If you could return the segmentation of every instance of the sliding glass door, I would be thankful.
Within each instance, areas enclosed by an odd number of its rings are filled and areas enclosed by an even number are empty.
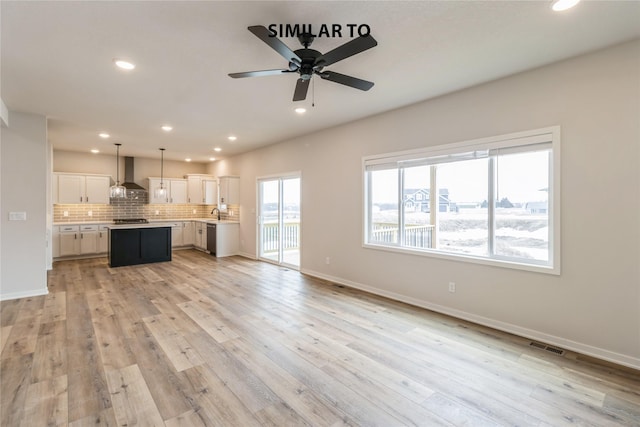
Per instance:
[[[298,269],[300,264],[300,179],[299,175],[293,175],[279,177],[258,179],[259,208],[258,237],[259,258],[263,260],[292,267]]]

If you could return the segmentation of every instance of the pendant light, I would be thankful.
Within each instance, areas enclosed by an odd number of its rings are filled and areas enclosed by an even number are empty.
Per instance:
[[[164,148],[160,148],[161,154],[161,176],[160,187],[155,189],[155,198],[158,199],[166,199],[167,197],[167,191],[165,187],[164,189],[163,176],[163,164]]]
[[[117,147],[116,158],[117,171],[116,176],[116,184],[110,187],[110,198],[126,198],[126,188],[120,185],[119,178],[119,149],[121,145],[120,143],[115,143],[116,147]]]

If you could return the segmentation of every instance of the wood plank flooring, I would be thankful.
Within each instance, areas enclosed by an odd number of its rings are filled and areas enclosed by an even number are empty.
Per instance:
[[[569,352],[562,356],[531,347],[528,340],[301,275],[295,271],[238,257],[218,259],[193,250],[175,251],[172,262],[109,269],[105,258],[57,262],[49,275],[49,295],[0,303],[1,387],[0,426],[405,426],[640,426],[640,372],[597,361]]]

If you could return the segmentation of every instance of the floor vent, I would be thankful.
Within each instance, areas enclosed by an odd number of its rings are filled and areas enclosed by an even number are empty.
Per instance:
[[[565,350],[547,345],[545,344],[531,341],[529,345],[532,347],[547,351],[553,353],[557,355],[562,356],[565,354]]]

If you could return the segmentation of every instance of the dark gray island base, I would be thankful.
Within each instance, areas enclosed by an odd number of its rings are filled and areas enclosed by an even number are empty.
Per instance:
[[[112,226],[109,231],[109,267],[115,267],[158,262],[171,261],[171,227],[167,226]]]

